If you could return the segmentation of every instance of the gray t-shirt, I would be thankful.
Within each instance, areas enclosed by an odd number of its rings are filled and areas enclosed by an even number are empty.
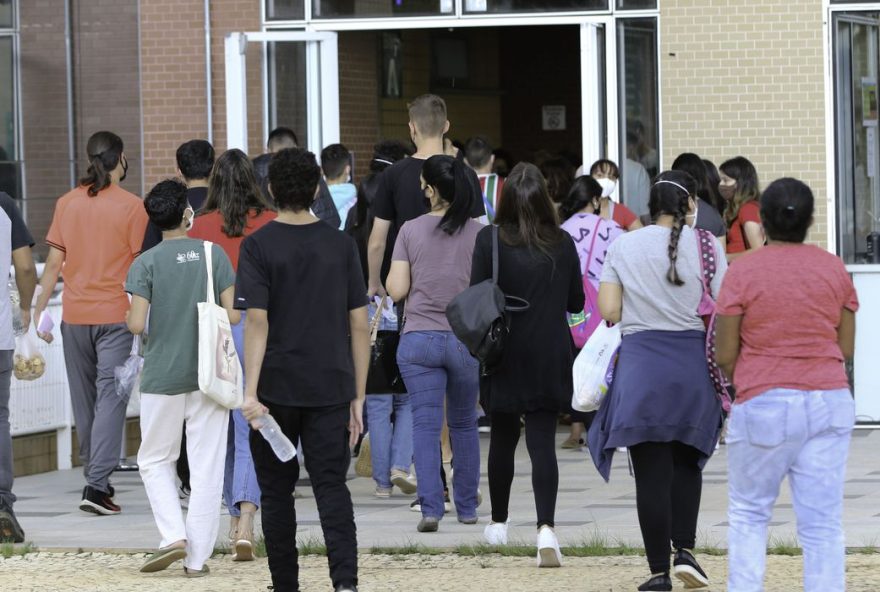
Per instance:
[[[449,235],[438,227],[442,217],[426,214],[405,223],[397,237],[391,261],[406,261],[410,263],[411,286],[406,303],[404,333],[415,331],[452,331],[444,312],[450,301],[469,286],[473,253],[477,234],[484,226],[470,219],[459,232]]]
[[[701,268],[696,234],[688,225],[683,228],[678,245],[677,272],[685,284],[677,287],[665,278],[669,268],[668,247],[671,229],[653,225],[622,235],[610,245],[602,271],[601,282],[623,285],[623,307],[620,328],[623,335],[649,330],[675,331],[704,330],[704,325],[697,313],[702,294]],[[727,265],[722,248],[715,240],[715,261],[717,270],[711,285],[712,294],[717,298]]]
[[[198,391],[198,326],[197,303],[206,301],[207,270],[205,263],[203,241],[186,238],[164,241],[139,256],[130,268],[125,285],[125,291],[150,300],[149,333],[144,345],[144,365],[140,387],[142,393],[174,395]],[[215,301],[218,305],[220,293],[234,285],[235,278],[229,258],[219,245],[213,244],[212,255]]]

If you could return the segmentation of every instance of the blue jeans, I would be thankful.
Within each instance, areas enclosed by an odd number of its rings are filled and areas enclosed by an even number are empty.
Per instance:
[[[441,461],[439,444],[444,415],[444,400],[446,404],[446,415],[455,466],[453,477],[454,500],[458,517],[464,519],[476,517],[477,494],[480,472],[480,455],[476,407],[478,396],[478,364],[452,332],[442,331],[408,332],[402,337],[398,350],[398,364],[412,401],[414,458],[418,479],[418,492],[423,516],[442,519],[444,512],[444,496],[440,473]]]
[[[845,588],[845,555],[844,536],[841,523],[845,472],[851,434],[854,424],[854,402],[849,390],[803,391],[788,389],[772,389],[732,409],[727,432],[729,475],[729,592],[759,592],[763,590],[768,523],[783,479],[788,476],[796,516],[799,542],[803,548],[804,592],[842,592]]]
[[[370,421],[370,448],[373,478],[378,487],[387,489],[392,487],[390,476],[391,470],[400,470],[408,473],[412,463],[413,445],[413,420],[409,394],[372,394],[366,396],[366,406]],[[392,427],[391,421],[392,411],[395,419]]]
[[[224,502],[231,516],[240,516],[239,504],[243,502],[249,502],[259,507],[261,494],[256,475],[249,442],[250,427],[240,409],[235,409],[230,413],[223,493]],[[245,312],[242,312],[242,318],[239,324],[232,326],[233,339],[243,368]]]

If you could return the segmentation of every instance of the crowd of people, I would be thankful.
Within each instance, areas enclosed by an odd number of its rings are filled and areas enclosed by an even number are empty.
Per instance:
[[[354,184],[351,152],[342,144],[327,145],[319,157],[298,147],[295,132],[284,127],[272,131],[266,153],[253,159],[238,149],[219,154],[204,140],[187,141],[176,151],[177,178],[159,182],[143,200],[121,188],[128,167],[121,138],[110,132],[97,132],[88,142],[89,169],[78,186],[59,199],[48,235],[49,252],[32,314],[37,278],[30,250],[34,243],[13,201],[0,193],[0,262],[14,266],[24,325],[38,324],[62,274],[65,285],[61,332],[85,482],[79,508],[103,516],[122,512],[109,479],[117,460],[127,399],[116,388],[113,371],[129,357],[134,335],[143,339],[139,468],[162,541],[140,570],[154,573],[182,560],[186,577],[205,577],[219,527],[221,497],[231,516],[229,539],[236,562],[254,559],[256,511],[260,511],[274,590],[298,591],[295,490],[303,463],[311,479],[328,553],[330,577],[336,592],[357,591],[357,540],[352,498],[345,481],[355,448],[379,499],[412,494],[418,532],[436,532],[447,512],[468,526],[479,522],[480,431],[489,431],[488,473],[491,519],[483,530],[487,544],[507,545],[515,450],[523,431],[532,468],[538,567],[560,567],[564,559],[554,527],[559,480],[555,438],[561,414],[570,416],[573,428],[562,448],[587,447],[599,473],[608,480],[614,453],[626,449],[632,461],[638,514],[650,575],[639,591],[671,591],[674,577],[691,589],[710,585],[694,554],[704,466],[715,450],[725,424],[729,461],[729,591],[761,591],[768,521],[782,478],[790,477],[804,558],[805,590],[844,590],[843,481],[854,409],[843,362],[853,356],[857,296],[840,259],[805,242],[815,209],[813,194],[804,183],[786,177],[761,190],[753,163],[736,156],[718,166],[688,152],[647,182],[621,180],[619,165],[606,158],[579,168],[562,156],[514,164],[480,135],[455,147],[443,98],[424,94],[408,105],[410,145],[392,140],[376,143],[366,178]],[[244,375],[244,404],[230,412],[199,389],[197,304],[208,299],[225,308]],[[596,413],[573,410],[574,327],[593,315],[620,329],[621,341],[607,395]],[[445,312],[456,295],[491,280],[509,300],[501,358],[490,366],[479,362],[454,331]],[[14,509],[8,406],[13,339],[9,298],[0,296],[0,539],[24,540]],[[268,413],[299,450],[295,460],[283,461],[254,429]],[[716,362],[733,381],[719,390],[711,371]]]

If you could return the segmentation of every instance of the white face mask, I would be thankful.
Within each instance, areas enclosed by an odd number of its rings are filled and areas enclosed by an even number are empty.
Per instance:
[[[600,178],[596,180],[602,188],[602,198],[611,197],[612,193],[614,193],[618,182],[612,180],[608,178]]]

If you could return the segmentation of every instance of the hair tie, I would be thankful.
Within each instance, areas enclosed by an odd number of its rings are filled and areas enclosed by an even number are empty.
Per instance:
[[[682,190],[689,196],[692,194],[686,189],[686,188],[679,184],[675,182],[668,180],[659,180],[654,183],[655,186],[661,184],[669,184],[673,185]]]
[[[395,163],[391,161],[383,158],[375,157],[374,156],[374,161],[390,165],[394,164]]]

